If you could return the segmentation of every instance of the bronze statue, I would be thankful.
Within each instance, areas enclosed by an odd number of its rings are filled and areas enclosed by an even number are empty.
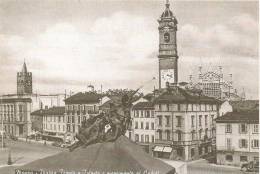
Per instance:
[[[76,138],[78,139],[78,142],[74,143],[73,145],[69,147],[70,151],[72,151],[78,147],[83,146],[81,147],[85,147],[91,144],[102,142],[107,142],[114,141],[120,136],[125,134],[128,128],[129,129],[131,125],[131,123],[130,108],[132,103],[133,97],[137,92],[140,88],[133,92],[134,93],[129,96],[126,94],[122,97],[121,104],[117,106],[113,104],[110,105],[110,110],[108,114],[102,113],[92,118],[90,118],[86,121],[82,122],[82,124],[78,134],[76,134]]]

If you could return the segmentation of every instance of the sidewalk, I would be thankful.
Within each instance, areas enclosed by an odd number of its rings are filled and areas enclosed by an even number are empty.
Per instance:
[[[240,167],[234,166],[224,165],[210,164],[211,166],[225,168],[236,169],[240,169]]]
[[[30,143],[43,144],[45,143],[45,140],[41,140],[37,141],[33,139],[27,139],[27,142]],[[19,141],[23,141],[26,142],[26,138],[18,138]],[[46,145],[50,145],[54,142],[49,141],[46,141]]]

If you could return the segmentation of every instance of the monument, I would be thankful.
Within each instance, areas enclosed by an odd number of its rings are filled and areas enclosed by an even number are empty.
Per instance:
[[[14,171],[17,174],[24,172],[29,172],[45,174],[54,173],[60,174],[73,173],[78,174],[97,173],[95,174],[117,173],[136,174],[175,174],[175,169],[167,164],[159,160],[154,158],[145,152],[141,147],[124,136],[124,135],[130,124],[131,119],[130,116],[130,108],[133,95],[139,90],[137,90],[129,96],[125,94],[122,98],[121,104],[118,106],[111,104],[110,111],[108,114],[102,113],[95,117],[83,122],[82,126],[77,136],[78,141],[71,146],[69,151],[60,153],[56,155],[35,161],[19,168]]]

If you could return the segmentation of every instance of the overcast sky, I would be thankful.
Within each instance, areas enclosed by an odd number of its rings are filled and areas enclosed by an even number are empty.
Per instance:
[[[21,70],[24,58],[27,64],[27,68],[33,73],[34,92],[43,93],[49,93],[64,92],[65,89],[75,91],[85,91],[88,84],[93,84],[99,89],[102,83],[103,89],[114,88],[136,88],[153,78],[158,76],[158,24],[157,20],[165,8],[164,1],[110,1],[62,0],[38,0],[22,1],[0,0],[0,86],[0,93],[16,93],[16,72]],[[198,71],[198,66],[202,65],[204,71],[215,70],[217,66],[223,66],[224,77],[231,73],[233,74],[234,85],[240,92],[244,87],[248,98],[258,98],[258,1],[247,2],[227,1],[212,2],[206,1],[170,1],[172,10],[179,22],[178,27],[177,40],[179,56],[179,81],[188,81],[190,73],[197,77]],[[158,86],[158,80],[146,84],[145,90],[152,90],[154,86]]]

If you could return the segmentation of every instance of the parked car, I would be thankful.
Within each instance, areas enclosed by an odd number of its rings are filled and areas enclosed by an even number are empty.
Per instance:
[[[255,162],[254,161],[250,161],[249,163],[242,164],[241,169],[242,171],[247,172],[258,172],[259,170],[259,161]]]

